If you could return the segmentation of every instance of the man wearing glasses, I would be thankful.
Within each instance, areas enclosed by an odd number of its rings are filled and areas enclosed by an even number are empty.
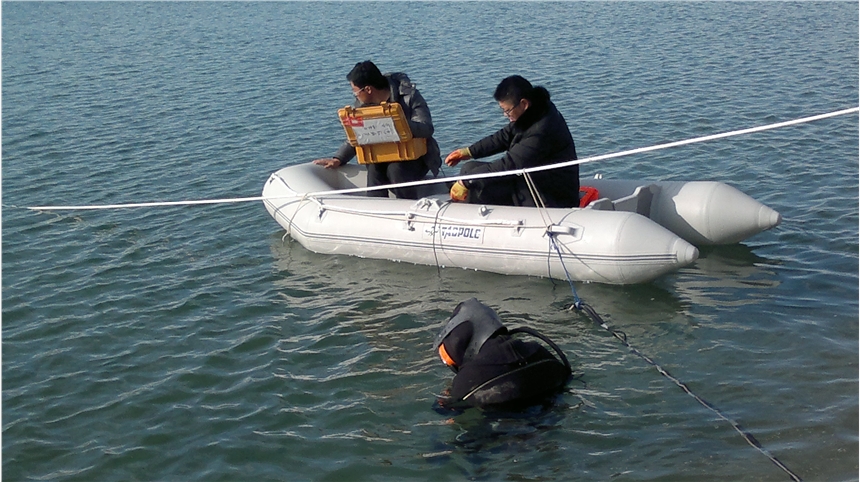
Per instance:
[[[448,166],[456,166],[460,161],[503,153],[502,157],[492,162],[468,162],[461,167],[460,175],[500,172],[523,169],[577,159],[574,142],[565,120],[551,101],[549,92],[541,86],[534,86],[522,76],[512,76],[503,79],[496,89],[494,96],[503,114],[510,122],[504,128],[466,148],[455,150],[446,157],[445,162]],[[536,206],[535,198],[539,196],[539,202],[547,207],[579,207],[579,169],[576,165],[563,168],[536,172],[529,174],[533,184],[531,189],[525,176],[515,175],[473,180],[459,181],[451,188],[451,196],[454,200],[475,203],[522,206]]]
[[[383,75],[374,63],[368,60],[356,64],[346,77],[349,82],[356,100],[355,107],[375,106],[383,102],[399,102],[414,138],[427,138],[427,153],[415,160],[374,164],[367,164],[368,187],[422,180],[430,170],[437,176],[441,161],[440,150],[433,136],[434,129],[429,109],[424,98],[405,73],[392,73]],[[331,158],[316,159],[314,163],[330,169],[339,167],[350,161],[356,154],[355,148],[346,140]],[[418,199],[418,193],[415,187],[390,189],[397,198]],[[381,189],[368,192],[368,196],[388,197],[388,190]]]

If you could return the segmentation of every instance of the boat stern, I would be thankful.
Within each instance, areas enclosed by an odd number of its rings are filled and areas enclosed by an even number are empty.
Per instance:
[[[698,245],[722,245],[738,243],[752,236],[775,227],[781,223],[781,214],[730,185],[721,182],[693,181],[692,182],[674,183],[664,187],[652,213],[656,221],[690,241]]]

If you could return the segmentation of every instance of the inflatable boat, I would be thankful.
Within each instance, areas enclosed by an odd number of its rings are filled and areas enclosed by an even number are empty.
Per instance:
[[[597,179],[583,180],[581,184],[597,188],[599,198],[582,208],[539,208],[451,203],[446,183],[420,185],[422,197],[417,200],[368,197],[362,193],[342,193],[367,187],[365,166],[348,164],[333,170],[309,163],[286,167],[272,174],[265,184],[262,195],[266,209],[291,237],[309,250],[325,254],[340,254],[445,267],[457,267],[511,275],[528,275],[614,284],[630,284],[646,282],[696,261],[699,252],[695,245],[732,244],[780,223],[779,214],[731,186],[716,182],[650,182]]]

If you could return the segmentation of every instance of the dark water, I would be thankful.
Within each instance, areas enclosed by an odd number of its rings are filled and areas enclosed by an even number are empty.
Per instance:
[[[504,123],[490,94],[501,77],[517,73],[549,89],[572,129],[581,158],[839,110],[858,105],[858,3],[808,3],[3,3],[2,8],[2,451],[4,480],[789,480],[787,476],[732,429],[581,314],[567,312],[571,291],[548,280],[319,255],[288,241],[260,203],[35,214],[20,206],[115,203],[257,196],[271,171],[331,154],[344,136],[334,111],[352,100],[344,75],[355,62],[369,58],[385,69],[409,72],[431,106],[443,152],[467,145]],[[766,449],[806,480],[857,480],[858,461],[858,117],[850,115],[798,126],[583,166],[583,176],[723,180],[781,211],[784,224],[736,246],[707,249],[693,266],[649,284],[633,286],[577,285],[578,294],[641,350],[754,435]],[[579,378],[548,407],[522,414],[438,414],[431,407],[451,376],[431,352],[432,339],[456,303],[473,295],[497,309],[510,326],[530,325],[550,336],[569,354]]]

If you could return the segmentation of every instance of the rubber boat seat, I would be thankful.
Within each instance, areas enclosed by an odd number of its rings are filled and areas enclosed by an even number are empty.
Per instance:
[[[619,198],[614,201],[606,197],[594,201],[587,206],[587,209],[617,211],[634,212],[649,218],[654,195],[658,193],[660,188],[656,185],[652,184],[637,187],[632,194]]]
[[[637,213],[646,217],[650,217],[650,211],[654,196],[659,192],[659,186],[652,184],[637,187],[632,194],[619,198],[614,201],[607,197],[597,199],[588,204],[584,209],[633,212]],[[447,191],[442,193],[425,190],[421,197],[436,199],[442,202],[450,199]]]

